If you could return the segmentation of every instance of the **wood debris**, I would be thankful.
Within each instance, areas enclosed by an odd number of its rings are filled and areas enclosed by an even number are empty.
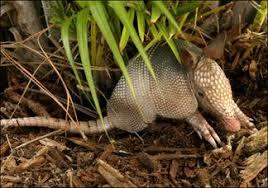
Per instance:
[[[268,143],[267,126],[264,126],[262,129],[251,135],[247,138],[246,137],[245,144],[245,151],[250,152],[248,153],[256,152],[260,151],[266,147],[267,147]]]
[[[54,140],[48,138],[44,138],[44,139],[39,140],[40,143],[44,145],[49,146],[53,148],[56,148],[58,150],[62,152],[62,151],[66,150],[70,150],[71,149],[67,147],[61,143],[58,142]]]
[[[73,187],[79,187],[77,188],[82,187],[86,187],[85,184],[83,184],[79,178],[75,175],[74,175],[72,170],[68,170],[67,173],[67,177],[69,178],[70,186]]]
[[[240,187],[246,187],[248,183],[254,179],[263,169],[267,167],[268,163],[268,158],[267,160],[268,152],[267,150],[262,153],[256,153],[247,158],[245,162],[243,163],[246,165],[245,169],[240,171],[240,175],[243,180],[241,184],[240,183]]]
[[[100,159],[97,160],[98,167],[98,171],[106,180],[112,187],[138,187],[134,184],[120,173],[119,171],[108,164],[102,160]]]

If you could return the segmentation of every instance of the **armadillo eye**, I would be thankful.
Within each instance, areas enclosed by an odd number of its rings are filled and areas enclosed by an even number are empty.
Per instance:
[[[198,95],[201,97],[204,97],[204,94],[202,92],[198,91]]]

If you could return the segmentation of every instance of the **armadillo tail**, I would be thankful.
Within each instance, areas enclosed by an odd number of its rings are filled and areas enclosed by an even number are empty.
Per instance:
[[[104,126],[102,125],[100,120],[84,121],[74,122],[61,119],[46,117],[27,117],[23,118],[5,119],[0,120],[0,127],[5,127],[3,126],[12,127],[45,127],[58,130],[64,130],[68,132],[74,133],[78,133],[81,131],[85,133],[86,134],[91,134],[104,132],[106,128],[106,130],[112,129],[111,125],[107,119],[107,117],[104,118]]]

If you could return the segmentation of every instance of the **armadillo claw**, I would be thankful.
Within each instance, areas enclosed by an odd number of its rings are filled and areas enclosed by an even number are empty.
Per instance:
[[[248,123],[247,121],[246,128],[248,128],[250,133],[254,133],[258,131],[258,130],[253,123],[249,121]]]
[[[217,148],[217,142],[221,147],[222,143],[219,137],[213,128],[207,123],[206,122],[203,126],[205,127],[199,130],[203,131],[200,133],[203,134],[204,139],[208,141],[214,148]]]
[[[201,133],[199,131],[195,130],[201,140],[203,139]]]
[[[206,125],[210,132],[212,136],[216,141],[219,145],[223,145],[223,144],[219,137],[213,128],[208,124],[206,124]]]
[[[186,119],[187,122],[192,125],[192,126],[199,136],[200,137],[204,138],[207,141],[215,148],[217,148],[217,142],[218,144],[218,145],[222,145],[222,143],[219,137],[215,131],[207,122],[201,114],[198,111],[190,117]]]
[[[215,141],[212,137],[210,137],[206,140],[215,148],[217,148],[217,145]]]
[[[221,144],[221,142],[218,137],[216,133],[216,136],[211,133],[209,129],[206,129],[208,128],[202,130],[200,129],[198,130],[194,128],[197,134],[199,135],[200,139],[204,139],[203,138],[207,141],[215,148],[217,148],[217,143]]]
[[[250,118],[244,114],[240,114],[240,116],[238,116],[239,120],[240,120],[241,126],[248,130],[251,134],[256,132],[258,131],[255,126],[253,122],[252,124],[253,119],[251,118]]]

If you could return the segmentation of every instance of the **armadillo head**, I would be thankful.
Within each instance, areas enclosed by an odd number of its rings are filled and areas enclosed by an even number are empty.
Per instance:
[[[235,114],[235,110],[234,106],[235,102],[233,100],[231,87],[228,79],[223,71],[219,65],[214,60],[204,57],[202,57],[198,62],[192,72],[192,77],[195,93],[199,103],[202,108],[213,114],[222,121],[227,131],[236,132],[240,130],[240,123],[238,119]]]

